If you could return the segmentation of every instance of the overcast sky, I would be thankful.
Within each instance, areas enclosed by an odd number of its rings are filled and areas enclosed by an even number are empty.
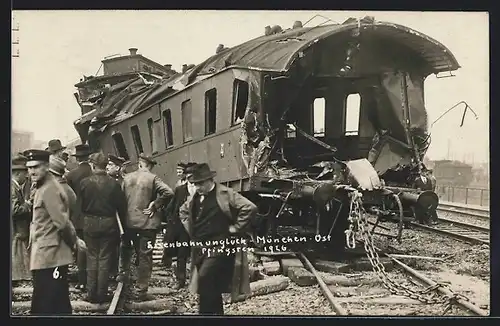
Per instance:
[[[297,19],[304,23],[316,14],[321,14],[340,24],[349,17],[374,16],[376,20],[394,22],[417,30],[441,42],[454,54],[462,68],[455,72],[456,77],[439,79],[434,76],[427,77],[425,88],[426,105],[431,122],[457,102],[464,100],[478,113],[479,121],[468,114],[464,127],[459,127],[462,111],[457,109],[435,124],[432,130],[432,145],[428,152],[429,157],[433,159],[446,158],[450,144],[451,155],[456,159],[487,161],[489,157],[489,27],[488,13],[472,12],[398,12],[322,11],[13,11],[13,20],[19,24],[19,32],[14,32],[13,39],[19,39],[19,45],[13,45],[13,51],[19,50],[21,57],[13,58],[12,75],[12,121],[14,129],[33,131],[36,139],[45,140],[60,138],[64,142],[78,137],[72,123],[81,113],[73,95],[75,91],[74,85],[84,75],[95,75],[103,58],[115,54],[127,55],[129,47],[137,47],[139,53],[162,64],[171,63],[178,72],[183,63],[197,64],[214,54],[218,43],[231,47],[263,34],[265,25],[281,25],[283,29],[290,28]],[[316,18],[307,25],[314,25],[324,22],[323,18]]]

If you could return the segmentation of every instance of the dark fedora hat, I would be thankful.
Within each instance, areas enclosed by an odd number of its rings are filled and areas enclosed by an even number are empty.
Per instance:
[[[59,139],[53,139],[48,142],[48,151],[52,153],[52,154],[58,151],[66,149],[66,147],[61,145],[63,144],[61,142]]]
[[[75,148],[75,153],[71,155],[77,157],[87,156],[91,154],[90,148],[89,146],[85,144],[80,144],[82,145],[76,145]]]
[[[143,153],[142,152],[139,156],[139,159],[141,159],[153,165],[155,165],[158,163],[150,156],[146,155]]]
[[[188,182],[195,183],[202,182],[209,179],[213,179],[215,177],[216,173],[215,171],[211,171],[209,165],[205,163],[200,163],[202,164],[197,164],[191,167],[190,168],[190,173],[191,173],[188,178]]]
[[[20,154],[16,154],[12,159],[12,164],[11,169],[14,170],[27,170],[26,163],[28,159],[24,156]]]
[[[123,157],[120,157],[110,154],[108,156],[109,161],[110,161],[116,165],[119,166],[123,166],[126,161]]]

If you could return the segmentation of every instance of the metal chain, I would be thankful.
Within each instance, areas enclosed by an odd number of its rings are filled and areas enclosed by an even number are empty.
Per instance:
[[[362,194],[356,190],[350,193],[350,213],[348,219],[350,223],[349,228],[345,231],[346,235],[347,245],[350,249],[355,247],[355,237],[358,236],[363,241],[365,251],[374,271],[387,289],[392,293],[396,295],[403,295],[412,299],[420,301],[427,304],[442,304],[445,308],[443,314],[448,312],[457,299],[463,299],[461,295],[455,293],[451,296],[440,295],[434,291],[438,288],[446,285],[439,283],[422,290],[413,289],[403,284],[398,283],[391,279],[385,270],[384,266],[381,262],[373,242],[373,238],[369,230],[367,215],[362,206],[361,198]]]

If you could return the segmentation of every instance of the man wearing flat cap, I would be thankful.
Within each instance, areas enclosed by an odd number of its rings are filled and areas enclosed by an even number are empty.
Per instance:
[[[151,157],[141,153],[139,156],[139,166],[137,171],[127,174],[124,179],[123,187],[127,201],[128,207],[125,225],[125,232],[123,239],[121,250],[120,270],[119,281],[128,281],[132,252],[131,240],[139,255],[139,262],[137,270],[137,299],[144,301],[152,298],[147,292],[152,271],[153,259],[153,250],[155,243],[157,234],[161,225],[161,208],[167,205],[173,194],[172,190],[157,176],[151,172],[152,168],[158,163]]]
[[[51,155],[49,161],[49,171],[51,172],[55,179],[61,186],[65,193],[68,198],[68,203],[70,214],[70,221],[74,215],[80,216],[81,212],[81,208],[78,204],[76,195],[72,188],[67,184],[67,180],[64,177],[66,169],[66,162],[59,158]]]
[[[91,152],[89,146],[85,144],[80,145],[75,145],[75,154],[71,154],[76,158],[79,166],[72,170],[65,175],[68,184],[74,191],[77,197],[77,203],[81,208],[80,184],[81,180],[91,175],[92,175],[92,170],[88,162]],[[82,291],[85,291],[87,278],[86,271],[86,252],[78,252],[76,256],[78,272],[78,283],[75,288]],[[83,231],[83,217],[81,214],[72,216],[72,221],[77,233],[80,238],[84,238]]]
[[[23,191],[23,185],[27,180],[28,171],[26,165],[27,158],[21,155],[17,155],[12,158],[11,198],[11,222],[13,234],[12,235],[12,280],[13,282],[31,279],[28,250],[27,249],[29,242],[29,231],[31,219],[32,207],[32,203]]]
[[[120,228],[118,223],[123,224],[126,215],[127,207],[126,199],[120,184],[106,173],[106,168],[108,164],[108,159],[104,154],[99,152],[91,155],[90,163],[94,173],[80,182],[80,191],[82,207],[82,211],[84,218],[84,239],[88,246],[87,257],[87,286],[88,294],[87,301],[94,303],[103,303],[111,300],[111,296],[108,294],[109,276],[113,254],[120,237]],[[117,213],[120,220],[116,218]]]
[[[75,230],[70,220],[70,211],[67,197],[61,186],[49,171],[49,152],[38,150],[29,150],[22,153],[27,159],[26,165],[32,181],[36,184],[36,190],[33,202],[33,213],[29,243],[31,252],[30,261],[30,268],[33,274],[33,291],[31,307],[31,314],[36,315],[52,314],[72,314],[72,309],[69,296],[69,285],[67,275],[68,267],[73,261],[72,249],[86,250],[85,242],[77,237]]]
[[[197,193],[190,197],[181,207],[179,213],[180,219],[193,242],[213,244],[203,247],[191,247],[191,267],[190,290],[199,294],[199,314],[210,314],[223,315],[222,293],[231,293],[231,297],[235,299],[250,292],[248,262],[244,245],[234,248],[236,253],[228,252],[217,242],[226,240],[238,234],[243,234],[257,213],[257,207],[250,201],[235,191],[220,184],[215,183],[213,179],[216,174],[205,162],[194,167],[188,181],[194,184]]]
[[[188,181],[185,183],[175,188],[173,198],[165,210],[164,214],[166,218],[167,225],[163,241],[164,246],[163,259],[165,265],[168,265],[172,257],[177,256],[177,263],[175,272],[177,283],[177,288],[179,289],[185,287],[186,277],[186,266],[190,251],[188,246],[173,246],[177,243],[189,243],[189,236],[182,224],[179,218],[179,210],[182,205],[187,200],[188,196],[191,196],[195,194],[196,190],[193,184]],[[183,172],[185,178],[190,175],[191,172],[196,163],[188,163],[184,165],[185,169]]]
[[[63,159],[64,157],[64,150],[67,148],[64,146],[62,146],[62,144],[60,140],[58,139],[53,139],[48,142],[48,148],[47,150],[54,156]]]
[[[115,179],[120,185],[122,187],[124,178],[123,169],[126,162],[124,158],[109,154],[108,157],[108,163],[106,169],[107,174],[111,177]],[[115,249],[112,254],[110,272],[110,276],[113,280],[117,277],[118,273],[120,249],[120,241],[117,241],[116,246],[115,244]]]

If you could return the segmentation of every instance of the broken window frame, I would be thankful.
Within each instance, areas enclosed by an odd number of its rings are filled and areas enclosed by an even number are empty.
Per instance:
[[[162,119],[164,135],[166,149],[167,149],[174,146],[173,136],[172,121],[171,110],[169,109],[165,109],[162,113]]]
[[[217,128],[217,91],[215,87],[205,92],[205,136],[207,136],[215,133]],[[213,107],[209,104],[213,103]],[[213,125],[210,124],[213,123]],[[212,111],[213,108],[213,113]]]
[[[326,119],[326,98],[322,96],[320,97],[315,97],[312,102],[311,106],[312,110],[311,109],[312,117],[312,135],[315,137],[325,137]],[[322,116],[323,114],[322,121],[323,119],[322,126],[322,131],[318,132],[316,130],[316,126],[315,121],[316,119],[315,114],[316,110],[315,103],[317,99],[322,99],[323,101],[323,109]]]
[[[116,132],[112,134],[111,138],[112,138],[115,149],[117,156],[122,157],[126,160],[130,159],[122,134],[120,132]]]
[[[344,136],[349,137],[354,137],[359,136],[360,129],[361,111],[361,95],[359,92],[356,92],[352,93],[346,94],[344,102]],[[357,125],[356,129],[350,130],[348,130],[348,123],[349,113],[350,111],[352,115],[352,109],[349,109],[348,104],[348,100],[350,95],[358,95],[359,101],[357,108],[358,113],[357,114]],[[349,129],[351,129],[350,127],[349,125]]]
[[[192,104],[190,99],[186,100],[181,103],[181,114],[182,126],[183,142],[185,143],[189,142],[193,139],[192,132]]]
[[[143,146],[141,138],[140,131],[138,125],[134,125],[130,127],[132,137],[134,145],[137,155],[138,155],[144,152]]]
[[[243,121],[245,115],[249,100],[250,90],[250,84],[246,81],[235,78],[233,84],[233,90],[232,107],[231,122],[231,126],[237,125]],[[241,87],[246,87],[246,99],[244,103],[244,108],[240,101],[243,102],[240,98],[241,91]],[[238,111],[242,110],[242,112]]]
[[[154,152],[156,148],[154,138],[154,125],[153,118],[149,118],[147,121],[148,132],[149,134],[150,145],[152,152]]]

